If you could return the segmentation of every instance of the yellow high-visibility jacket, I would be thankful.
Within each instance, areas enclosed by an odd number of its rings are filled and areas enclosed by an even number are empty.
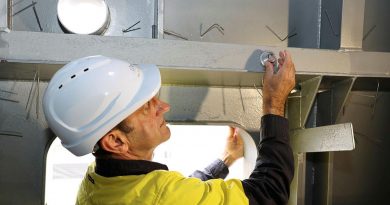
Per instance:
[[[221,179],[212,179],[205,181],[191,177],[184,177],[180,173],[166,170],[163,165],[153,162],[136,160],[138,161],[124,160],[121,162],[115,162],[116,167],[107,168],[104,163],[112,164],[112,161],[99,161],[97,160],[99,167],[92,164],[89,168],[79,190],[76,204],[81,205],[136,204],[165,205],[182,205],[203,204],[218,205],[229,204],[233,205],[250,204],[260,204],[264,205],[273,204],[286,204],[288,201],[290,184],[293,177],[293,173],[294,169],[292,152],[289,144],[288,127],[288,122],[285,118],[274,115],[266,115],[262,117],[261,126],[261,138],[258,147],[258,156],[254,170],[248,179],[243,180],[233,179],[225,181]],[[100,171],[102,167],[106,170],[104,172]],[[118,173],[117,170],[123,170]],[[104,175],[96,173],[104,173]]]
[[[178,172],[162,170],[153,171],[147,174],[110,177],[104,177],[99,175],[94,172],[94,165],[89,167],[86,178],[81,185],[78,196],[78,204],[104,205],[111,204],[136,204],[171,205],[175,204],[180,205],[213,204],[230,204],[234,205],[243,204],[248,204],[248,199],[245,194],[240,180],[234,179],[225,181],[222,179],[214,179],[206,181],[201,181],[200,179],[191,177],[185,177]]]

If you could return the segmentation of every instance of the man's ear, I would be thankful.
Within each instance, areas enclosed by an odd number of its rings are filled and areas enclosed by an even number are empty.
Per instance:
[[[117,130],[113,130],[109,132],[100,140],[100,146],[105,150],[109,152],[117,154],[126,153],[128,150],[128,145],[126,142],[126,137],[124,134]]]

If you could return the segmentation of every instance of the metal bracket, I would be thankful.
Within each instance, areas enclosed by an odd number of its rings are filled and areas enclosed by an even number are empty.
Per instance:
[[[327,125],[336,123],[338,118],[339,118],[351,90],[356,78],[349,78],[344,80],[333,83],[330,90],[324,92],[319,95],[318,100],[318,106],[319,112],[321,116],[321,125]]]
[[[352,150],[355,148],[355,144],[352,123],[344,123],[346,124],[341,124],[325,126],[300,130],[295,130],[290,132],[291,138],[291,145],[294,152],[318,152],[341,151]]]
[[[332,89],[332,107],[331,114],[332,112],[331,120],[332,124],[336,122],[340,115],[344,106],[348,96],[352,88],[354,82],[356,78],[350,78],[337,83],[336,83]]]
[[[289,97],[288,102],[288,116],[290,124],[290,129],[304,128],[310,111],[317,93],[320,84],[323,76],[318,76],[300,83],[301,91],[293,94]]]

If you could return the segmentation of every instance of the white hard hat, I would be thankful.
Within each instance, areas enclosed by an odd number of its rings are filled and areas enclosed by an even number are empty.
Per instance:
[[[101,56],[91,56],[75,60],[67,64],[56,73],[51,80],[45,92],[43,100],[43,107],[44,113],[50,127],[53,131],[61,140],[64,147],[77,156],[81,156],[92,152],[94,146],[98,141],[102,137],[109,131],[127,117],[156,95],[161,85],[161,79],[159,69],[154,65],[132,65],[124,61],[112,58]]]

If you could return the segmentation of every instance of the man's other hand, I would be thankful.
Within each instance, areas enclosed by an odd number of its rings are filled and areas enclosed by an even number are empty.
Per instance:
[[[236,128],[230,127],[230,132],[228,138],[227,138],[224,152],[222,156],[222,161],[224,161],[225,165],[230,166],[238,159],[244,156],[244,146],[243,141],[241,137],[238,132],[238,128]]]

